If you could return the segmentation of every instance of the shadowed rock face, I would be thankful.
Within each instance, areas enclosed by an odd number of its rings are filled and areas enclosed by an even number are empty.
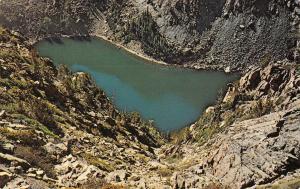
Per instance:
[[[229,66],[233,70],[241,70],[252,64],[259,65],[263,61],[279,60],[286,57],[295,58],[293,54],[297,39],[291,35],[293,29],[298,27],[298,15],[297,11],[299,5],[297,1],[270,0],[223,0],[219,1],[197,0],[187,0],[165,1],[158,0],[148,1],[110,1],[106,0],[98,1],[67,0],[55,1],[37,1],[19,0],[15,1],[1,0],[0,5],[0,23],[12,29],[19,30],[25,35],[33,39],[49,36],[59,36],[63,34],[74,35],[84,35],[93,34],[106,36],[117,42],[121,43],[134,50],[171,63],[185,64],[190,67],[207,67],[219,69],[223,69]],[[150,42],[140,37],[129,37],[133,30],[128,30],[132,24],[141,17],[142,13],[148,10],[154,22],[141,22],[145,25],[152,24],[148,26],[137,26],[144,28],[137,31],[144,33],[136,36],[145,36],[152,35],[156,42]],[[152,29],[144,29],[148,27]]]

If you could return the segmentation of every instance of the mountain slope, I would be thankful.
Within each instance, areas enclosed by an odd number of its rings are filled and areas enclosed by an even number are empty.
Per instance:
[[[182,154],[181,158],[185,160],[180,163],[188,162],[192,165],[187,170],[181,171],[177,174],[177,182],[180,186],[200,188],[205,180],[215,180],[215,182],[233,188],[245,188],[275,182],[281,178],[299,179],[300,157],[300,151],[299,147],[300,137],[300,77],[299,66],[295,68],[295,64],[281,62],[277,64],[269,65],[263,69],[257,68],[252,68],[241,78],[239,82],[231,86],[223,100],[215,106],[208,108],[205,114],[193,125],[188,129],[186,139],[180,142],[180,147],[173,146],[165,151],[167,156]],[[299,183],[294,186],[299,188]],[[180,182],[185,179],[185,183]]]
[[[297,53],[299,52],[295,49],[298,37],[293,34],[299,27],[299,1],[271,0],[253,0],[249,1],[243,0],[223,0],[219,1],[197,0],[179,0],[173,1],[167,0],[163,1],[159,0],[142,1],[104,0],[99,1],[91,0],[86,1],[78,0],[56,0],[52,1],[22,0],[11,1],[3,0],[0,3],[0,24],[19,31],[33,40],[48,37],[67,35],[98,35],[105,36],[133,50],[170,63],[184,64],[189,67],[198,68],[207,67],[217,69],[238,70],[242,71],[249,65],[259,65],[265,62],[286,58],[299,60]]]
[[[154,150],[163,144],[164,140],[157,131],[148,122],[144,121],[136,114],[126,115],[117,111],[106,96],[103,91],[96,87],[90,76],[84,73],[72,73],[65,67],[56,68],[51,61],[37,56],[33,47],[17,34],[1,28],[0,33],[0,100],[1,104],[0,123],[0,187],[9,188],[17,188],[29,185],[39,188],[47,188],[51,186],[59,186],[74,187],[92,182],[98,182],[98,187],[105,183],[104,179],[109,173],[123,168],[134,169],[155,157]]]

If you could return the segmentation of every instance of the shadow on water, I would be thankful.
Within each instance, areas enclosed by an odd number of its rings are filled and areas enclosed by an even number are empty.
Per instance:
[[[70,36],[69,38],[75,41],[84,42],[84,41],[86,42],[90,42],[92,41],[92,37],[89,35],[79,35],[77,36]],[[60,45],[64,44],[64,41],[62,39],[64,38],[59,37],[51,36],[53,37],[48,37],[44,38],[44,40],[51,44],[62,44]]]
[[[63,40],[59,37],[45,37],[47,38],[43,39],[51,44],[55,43],[58,44],[64,44]]]
[[[82,35],[84,36],[71,36],[70,39],[77,41],[86,41],[91,42],[92,40],[91,36],[87,35]]]

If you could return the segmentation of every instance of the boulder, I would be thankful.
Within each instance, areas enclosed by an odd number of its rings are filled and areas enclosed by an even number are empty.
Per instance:
[[[125,170],[118,170],[114,171],[108,174],[106,178],[106,181],[109,182],[122,182],[127,180],[130,175],[130,173],[129,173]]]
[[[172,175],[171,180],[172,184],[173,182],[172,186],[173,184],[173,189],[183,189],[187,188],[185,186],[185,179],[180,175],[176,172]]]
[[[256,88],[257,84],[261,81],[260,70],[258,67],[257,69],[255,69],[249,72],[244,76],[240,79],[239,84],[241,89],[246,90],[250,90]]]
[[[6,154],[0,153],[0,159],[2,159],[4,161],[11,162],[15,162],[17,166],[18,165],[19,165],[23,167],[30,167],[30,165],[27,161],[22,159],[9,154]]]
[[[75,157],[72,155],[68,155],[62,159],[62,163],[55,166],[55,169],[57,173],[58,183],[61,187],[62,186],[74,187],[85,183],[92,179],[101,178],[104,174],[102,170],[101,170],[97,167],[89,164],[81,158]]]
[[[4,187],[13,177],[11,173],[5,172],[0,172],[0,188]]]
[[[3,151],[9,153],[13,153],[15,147],[13,147],[15,146],[10,143],[1,143],[0,141],[0,151]]]

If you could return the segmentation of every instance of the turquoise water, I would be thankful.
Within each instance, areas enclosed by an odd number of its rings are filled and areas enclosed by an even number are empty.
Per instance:
[[[74,71],[82,71],[90,73],[98,84],[110,97],[115,105],[121,110],[129,112],[136,111],[140,113],[143,118],[154,120],[154,124],[163,131],[170,131],[178,129],[188,125],[196,120],[208,105],[214,103],[220,90],[225,87],[228,82],[233,80],[236,76],[226,74],[222,72],[210,71],[197,71],[174,67],[160,65],[147,62],[122,50],[117,48],[111,44],[98,38],[95,38],[90,41],[79,41],[68,39],[62,39],[62,43],[51,43],[47,41],[43,41],[37,44],[37,48],[41,56],[49,57],[57,64],[64,64],[70,67]]]

